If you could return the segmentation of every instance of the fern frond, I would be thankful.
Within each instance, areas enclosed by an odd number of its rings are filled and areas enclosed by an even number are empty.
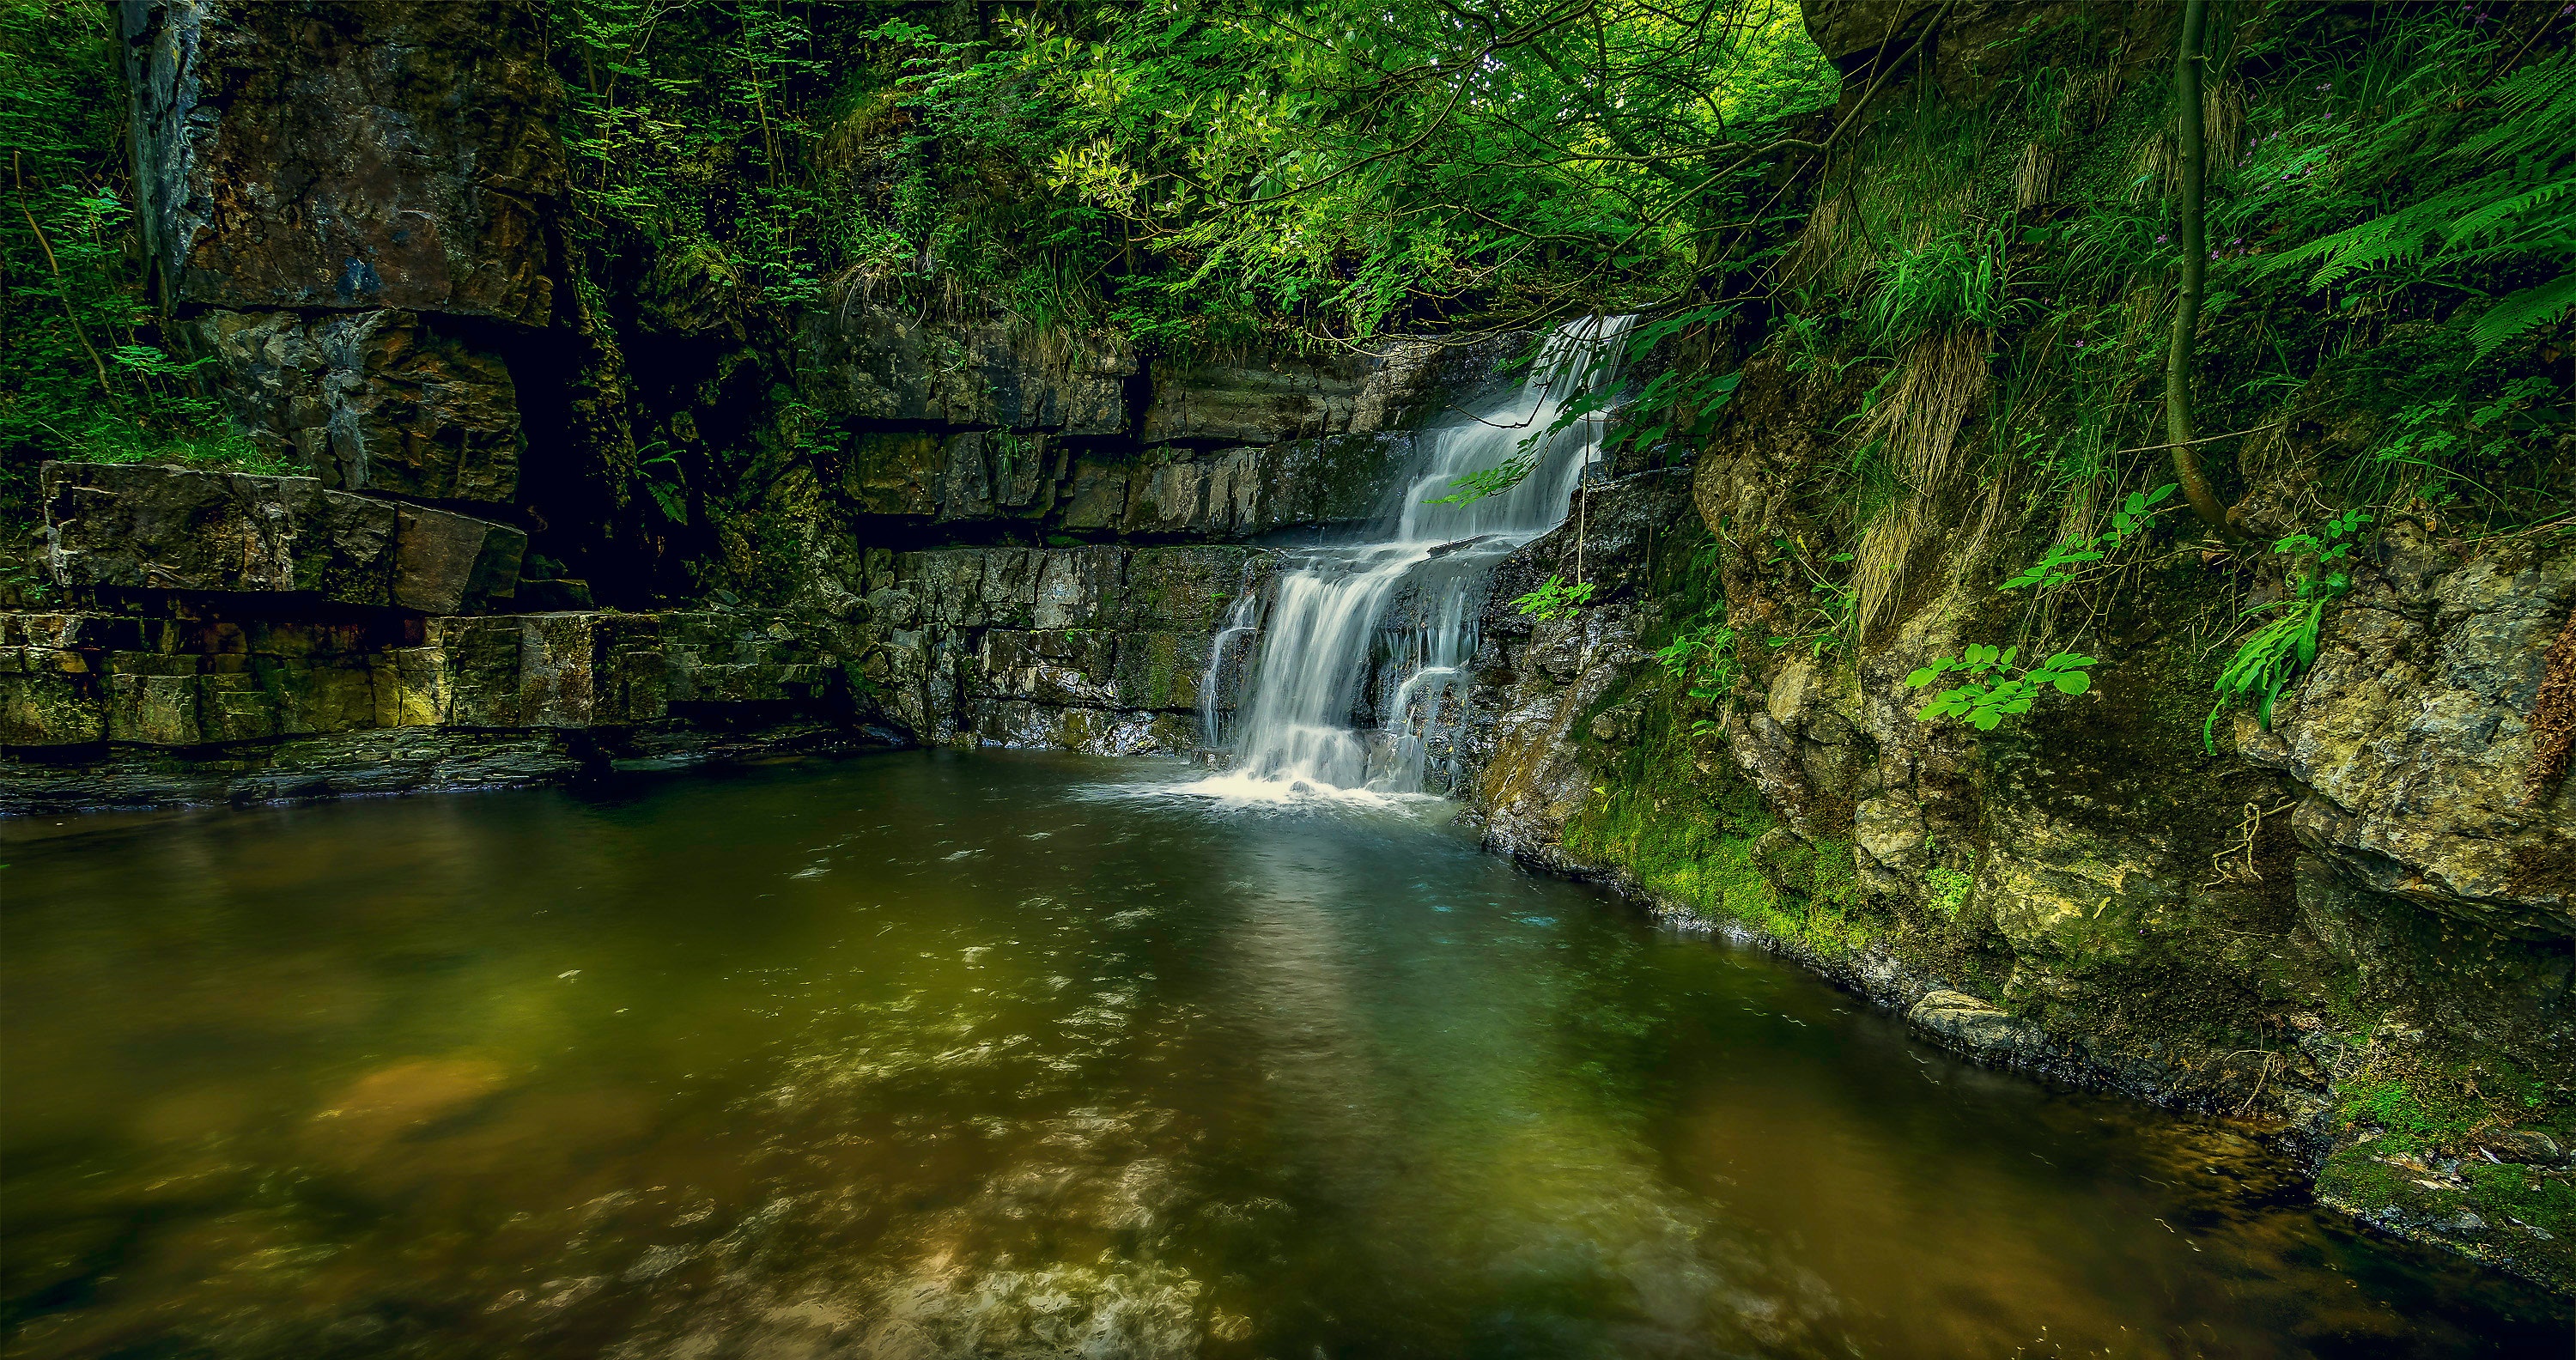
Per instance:
[[[2476,357],[2481,359],[2502,345],[2530,331],[2549,324],[2576,307],[2576,271],[2568,272],[2549,282],[2508,295],[2486,310],[2471,326],[2469,333]]]
[[[2576,192],[2576,175],[2517,194],[2495,199],[2459,217],[2443,229],[2447,247],[2470,241],[2513,216]]]
[[[2427,237],[2436,230],[2430,215],[2419,205],[2336,232],[2271,258],[2262,271],[2267,274],[2318,261],[2318,266],[2308,283],[2312,290],[2326,287],[2359,270],[2411,262],[2423,254]]]

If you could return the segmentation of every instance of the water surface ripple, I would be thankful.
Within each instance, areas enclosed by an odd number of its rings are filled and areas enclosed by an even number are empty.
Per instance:
[[[667,776],[598,788],[1,824],[0,1260],[13,1357],[837,1357],[2424,1356],[2564,1354],[2565,1306],[2488,1273],[2352,1233],[2305,1206],[2284,1166],[2239,1133],[1972,1069],[1910,1039],[1900,1025],[1765,957],[1660,932],[1589,888],[1525,875],[1439,822],[1446,806],[1245,808],[1153,792],[1188,775],[1158,762],[909,754]]]

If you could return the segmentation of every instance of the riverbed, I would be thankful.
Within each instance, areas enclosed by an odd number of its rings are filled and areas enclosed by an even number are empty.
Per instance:
[[[9,1356],[262,1357],[1605,1356],[2432,1356],[2564,1354],[2568,1305],[2482,1269],[2362,1233],[2309,1205],[2293,1168],[2242,1130],[1972,1068],[1911,1037],[1900,1023],[1765,955],[1661,928],[1609,896],[1483,855],[1443,801],[1245,806],[1194,795],[1180,763],[918,752],[640,776],[584,788],[0,822],[0,1239]]]

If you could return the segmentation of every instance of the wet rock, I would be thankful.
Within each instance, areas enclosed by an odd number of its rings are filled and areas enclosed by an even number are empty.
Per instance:
[[[312,317],[288,312],[209,311],[189,324],[199,348],[215,357],[233,428],[267,451],[297,461],[333,489],[381,491],[429,499],[507,502],[517,489],[523,440],[516,386],[504,359],[430,316],[399,309]]]
[[[1935,990],[1927,993],[1906,1012],[1908,1024],[1949,1044],[1991,1061],[2003,1061],[2026,1050],[2034,1054],[2045,1052],[2048,1046],[2035,1029],[1981,998],[1951,990]]]
[[[316,1115],[315,1142],[361,1157],[382,1152],[387,1144],[470,1114],[506,1087],[507,1073],[496,1061],[473,1057],[406,1059],[369,1072],[333,1095]]]
[[[1136,549],[1129,554],[1125,567],[1118,624],[1125,629],[1200,632],[1213,628],[1251,584],[1250,570],[1268,557],[1257,550],[1226,546],[1179,546]]]
[[[2576,599],[2576,554],[2517,556],[2507,552],[2454,565],[2431,561],[2415,527],[2400,522],[2374,546],[2389,569],[2353,593],[2331,614],[2309,675],[2277,707],[2271,733],[2243,728],[2246,758],[2279,769],[2308,791],[2292,821],[2299,838],[2356,882],[2436,912],[2525,939],[2576,936],[2576,781],[2561,781],[2546,801],[2527,798],[2534,741],[2528,725],[2550,645]]]
[[[522,0],[417,5],[365,0],[289,6],[240,0],[126,0],[122,9],[135,107],[140,212],[151,260],[177,304],[242,310],[408,308],[542,325],[551,317],[557,265],[546,225],[566,188],[565,158],[553,126],[562,83],[545,64],[540,7]]]
[[[1114,634],[1057,630],[1032,632],[996,629],[985,632],[978,658],[983,689],[997,697],[1056,706],[1111,707],[1118,701],[1114,682],[1119,640]]]

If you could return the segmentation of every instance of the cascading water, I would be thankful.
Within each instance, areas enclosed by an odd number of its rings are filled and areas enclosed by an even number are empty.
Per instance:
[[[1407,472],[1397,510],[1358,541],[1310,549],[1286,561],[1276,576],[1238,708],[1231,768],[1193,787],[1216,796],[1265,799],[1302,795],[1383,796],[1421,792],[1433,738],[1456,720],[1477,641],[1476,617],[1482,583],[1500,557],[1561,524],[1585,469],[1598,454],[1602,420],[1587,416],[1550,435],[1561,411],[1585,389],[1594,356],[1626,335],[1631,317],[1586,317],[1555,331],[1523,386],[1462,425],[1426,434]],[[1531,473],[1512,489],[1465,504],[1438,503],[1459,478],[1506,463],[1532,436],[1540,439]],[[1372,674],[1387,677],[1372,705],[1373,729],[1354,720]],[[1201,692],[1212,735],[1221,648]],[[1254,603],[1247,599],[1229,622],[1229,642],[1252,625]]]

